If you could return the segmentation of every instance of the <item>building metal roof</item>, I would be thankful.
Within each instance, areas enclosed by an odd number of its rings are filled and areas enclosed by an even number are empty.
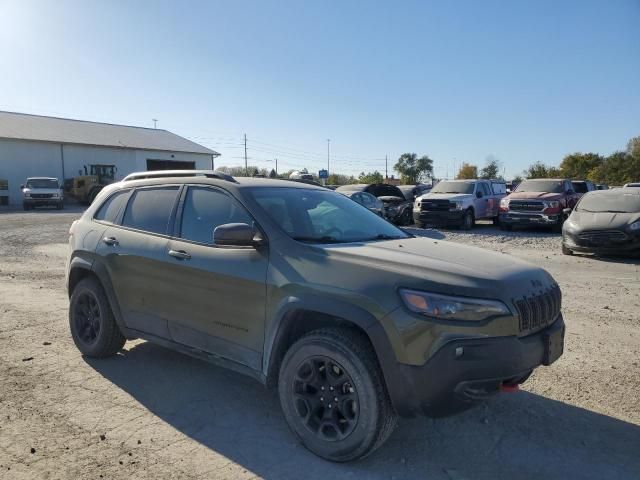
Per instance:
[[[77,144],[148,150],[169,151],[215,155],[219,155],[217,152],[163,129],[148,128],[95,122],[11,112],[0,111],[0,138],[70,144]]]

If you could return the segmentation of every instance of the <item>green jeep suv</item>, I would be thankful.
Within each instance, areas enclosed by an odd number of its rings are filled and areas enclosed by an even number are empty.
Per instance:
[[[210,170],[137,173],[105,188],[71,229],[67,282],[70,299],[69,317],[72,337],[81,353],[92,358],[115,355],[129,339],[142,338],[250,375],[269,387],[277,387],[286,422],[304,445],[315,454],[332,461],[348,461],[370,454],[388,438],[399,416],[444,416],[460,412],[500,391],[516,389],[538,366],[551,364],[562,354],[564,335],[560,288],[546,271],[506,255],[410,235],[341,194],[312,185],[268,179],[234,178]]]

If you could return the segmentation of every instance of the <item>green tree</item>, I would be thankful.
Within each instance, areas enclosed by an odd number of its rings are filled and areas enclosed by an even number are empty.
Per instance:
[[[477,166],[470,164],[466,162],[463,162],[459,170],[456,175],[456,179],[474,179],[478,178],[478,170]]]
[[[357,183],[357,179],[352,176],[345,175],[341,174],[330,174],[327,181],[327,185],[344,185]]]
[[[269,178],[275,179],[276,177],[277,179],[277,174],[275,170],[276,169],[272,169],[269,174]]]
[[[433,177],[433,160],[426,155],[420,157],[415,153],[403,153],[394,166],[394,170],[400,174],[400,179],[403,184],[415,184],[426,181]]]
[[[491,155],[487,157],[485,167],[482,168],[480,172],[480,178],[487,179],[501,179],[502,177],[500,174],[501,162],[496,158]]]
[[[383,177],[381,173],[377,171],[367,173],[363,172],[360,173],[358,180],[359,183],[371,184],[376,183],[383,183]]]
[[[513,177],[512,182],[513,184],[518,185],[523,181],[523,180],[522,176],[518,175],[517,175]]]
[[[562,176],[577,179],[585,179],[596,180],[589,175],[592,173],[597,174],[598,170],[604,163],[604,159],[601,155],[593,153],[574,153],[565,156],[560,165],[560,171]]]
[[[523,172],[524,176],[529,179],[540,178],[549,178],[558,177],[562,175],[559,169],[555,167],[546,165],[541,162],[536,162]]]

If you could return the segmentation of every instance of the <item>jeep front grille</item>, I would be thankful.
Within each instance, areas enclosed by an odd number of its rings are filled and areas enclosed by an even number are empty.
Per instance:
[[[556,285],[540,294],[532,296],[514,299],[514,304],[518,312],[520,332],[524,333],[538,330],[552,323],[560,313],[562,296],[559,286]]]
[[[426,211],[449,211],[453,206],[449,200],[421,200],[421,210]]]

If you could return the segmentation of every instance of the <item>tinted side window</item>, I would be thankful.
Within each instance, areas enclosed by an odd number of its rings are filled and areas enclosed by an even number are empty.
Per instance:
[[[94,216],[94,219],[110,223],[114,223],[119,213],[125,204],[128,195],[130,191],[126,190],[124,191],[120,191],[110,196],[101,206]]]
[[[180,238],[206,244],[213,244],[213,232],[217,226],[230,223],[245,223],[253,226],[253,220],[243,207],[231,197],[219,191],[210,188],[190,187],[186,196],[183,211]]]
[[[139,189],[133,195],[128,205],[122,224],[124,226],[153,233],[166,234],[169,220],[176,198],[178,191],[178,186],[167,187]]]

